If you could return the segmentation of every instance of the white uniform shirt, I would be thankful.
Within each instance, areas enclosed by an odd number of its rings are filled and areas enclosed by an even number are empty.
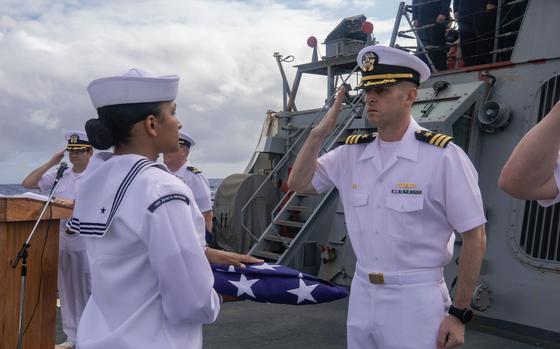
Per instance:
[[[213,288],[213,276],[208,262],[204,254],[204,242],[198,230],[204,231],[204,220],[195,203],[191,192],[180,180],[160,168],[150,167],[143,170],[130,182],[121,179],[109,185],[110,179],[117,177],[133,163],[142,157],[135,155],[115,156],[100,164],[89,173],[77,198],[73,220],[77,217],[79,230],[85,233],[90,225],[84,224],[83,216],[110,215],[112,205],[104,203],[117,201],[117,196],[122,200],[110,224],[102,236],[83,235],[86,241],[91,272],[92,294],[83,313],[78,329],[77,344],[80,349],[109,348],[131,349],[150,348],[202,348],[202,324],[212,322],[216,319],[219,309],[219,299]],[[127,188],[124,195],[116,194],[123,186]],[[187,198],[181,200],[169,197]]]
[[[539,200],[538,202],[541,206],[546,207],[547,207],[551,206],[560,202],[560,156],[559,156],[554,172],[554,178],[556,185],[559,189],[559,193],[554,199],[550,200]]]
[[[70,200],[74,200],[84,178],[85,171],[78,173],[76,173],[69,168],[64,171],[63,176],[59,182],[55,197],[58,198]],[[64,249],[81,250],[85,249],[85,245],[82,240],[77,234],[71,235],[65,233],[67,219],[61,219],[60,224],[60,232],[59,249]],[[38,185],[41,191],[50,192],[55,180],[57,171],[56,170],[45,173],[38,182]]]
[[[312,183],[317,192],[322,192],[332,186],[337,187],[343,203],[347,229],[359,264],[367,270],[385,272],[440,267],[450,262],[453,251],[452,234],[454,229],[461,233],[485,223],[481,194],[477,184],[478,176],[468,157],[459,147],[451,143],[444,149],[416,140],[414,132],[421,127],[412,119],[410,124],[401,141],[384,166],[380,162],[378,138],[369,144],[343,145],[320,157]]]
[[[209,183],[207,179],[202,172],[196,173],[197,174],[186,168],[190,165],[187,163],[185,163],[176,171],[172,173],[181,179],[185,183],[189,186],[194,196],[194,198],[201,212],[205,213],[212,210],[211,193]]]

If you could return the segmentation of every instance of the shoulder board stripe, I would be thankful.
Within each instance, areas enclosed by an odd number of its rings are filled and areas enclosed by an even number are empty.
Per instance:
[[[445,148],[453,139],[453,137],[445,135],[446,134],[433,133],[427,130],[417,130],[415,133],[415,138],[420,141],[442,148]]]
[[[196,168],[192,166],[187,166],[187,170],[188,170],[194,173],[195,174],[201,173],[203,171],[201,171]]]
[[[377,134],[362,134],[360,135],[351,135],[346,138],[344,143],[348,145],[358,144],[365,143],[370,143],[375,139],[376,135]]]

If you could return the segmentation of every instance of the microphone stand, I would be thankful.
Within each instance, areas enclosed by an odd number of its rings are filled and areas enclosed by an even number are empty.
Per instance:
[[[28,253],[27,249],[31,246],[29,242],[32,238],[47,208],[51,202],[60,183],[60,180],[56,181],[42,210],[31,232],[14,259],[11,263],[11,267],[15,269],[21,259],[22,263],[21,268],[21,277],[20,298],[19,311],[18,338],[17,349],[22,349],[24,330],[24,312],[26,288],[27,268],[27,261]]]

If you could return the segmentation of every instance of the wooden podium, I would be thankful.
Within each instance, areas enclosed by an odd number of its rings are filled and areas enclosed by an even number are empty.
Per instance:
[[[72,212],[71,208],[53,204],[45,212],[41,221],[30,243],[27,260],[28,268],[26,284],[24,319],[24,326],[29,324],[24,336],[23,349],[34,349],[53,348],[55,343],[56,329],[57,271],[58,257],[59,220],[70,217]],[[17,345],[21,280],[21,260],[16,269],[11,267],[11,262],[23,245],[32,229],[43,207],[44,202],[37,200],[25,198],[7,198],[0,198],[0,283],[4,284],[0,288],[0,349],[15,349]],[[34,308],[35,312],[32,318]]]

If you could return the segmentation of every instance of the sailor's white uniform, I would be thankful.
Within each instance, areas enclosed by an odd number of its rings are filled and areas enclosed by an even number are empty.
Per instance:
[[[205,213],[212,210],[212,206],[210,186],[207,178],[203,173],[193,168],[189,169],[190,165],[186,162],[176,171],[172,173],[183,181],[191,190],[194,196],[194,198],[201,212]]]
[[[485,223],[481,194],[477,184],[478,176],[469,159],[459,147],[451,143],[442,148],[417,140],[414,133],[421,127],[413,119],[399,144],[383,166],[380,155],[378,138],[367,144],[343,145],[319,158],[311,185],[320,193],[336,185],[343,203],[348,233],[357,258],[356,272],[352,283],[347,326],[348,348],[435,348],[437,333],[450,301],[442,274],[443,267],[452,257],[454,237],[453,230],[461,233]],[[384,284],[376,283],[372,278],[371,272],[384,273]]]
[[[87,304],[78,328],[77,346],[81,349],[106,348],[132,349],[147,348],[202,348],[202,324],[214,322],[219,310],[219,298],[213,288],[213,276],[208,262],[204,254],[204,220],[195,203],[191,191],[177,178],[153,163],[138,155],[121,155],[95,161],[96,167],[89,172],[77,197],[73,216],[68,225],[70,229],[79,231],[86,240],[92,280],[92,294]]]
[[[75,342],[77,328],[79,320],[90,294],[90,277],[85,244],[84,239],[77,234],[68,234],[66,231],[66,220],[61,220],[59,236],[58,288],[61,307],[61,317],[63,330],[67,337],[67,341],[71,342]],[[77,192],[84,178],[84,172],[76,173],[70,169],[66,169],[59,183],[55,197],[63,199],[74,200]],[[38,182],[38,185],[41,191],[50,191],[57,175],[55,170],[44,174]]]
[[[559,155],[556,166],[554,172],[554,179],[557,187],[559,191],[559,193],[554,199],[550,200],[539,200],[538,202],[541,206],[546,207],[547,207],[551,206],[560,202],[560,155]]]

